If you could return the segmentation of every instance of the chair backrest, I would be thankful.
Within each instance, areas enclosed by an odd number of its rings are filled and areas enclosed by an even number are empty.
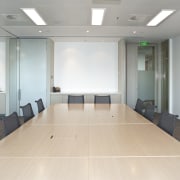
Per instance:
[[[153,122],[154,119],[154,115],[156,106],[155,106],[151,104],[147,104],[145,107],[144,117],[145,117],[149,120]]]
[[[94,103],[97,104],[111,104],[111,99],[110,95],[95,95],[94,99]]]
[[[0,120],[4,118],[5,116],[5,114],[0,114]]]
[[[68,95],[68,104],[84,104],[84,95]]]
[[[4,132],[5,136],[9,134],[19,127],[20,126],[20,122],[18,116],[16,112],[14,112],[8,116],[4,117],[3,120],[4,128]]]
[[[144,108],[145,108],[142,100],[138,98],[136,103],[135,108],[134,110],[140,114],[143,115],[143,112]]]
[[[34,117],[34,113],[32,109],[32,107],[30,103],[27,104],[23,106],[20,106],[21,110],[22,109],[24,121],[25,122]]]
[[[38,111],[39,113],[43,111],[45,109],[42,99],[40,98],[41,99],[34,101],[37,103]]]
[[[173,135],[177,119],[177,116],[169,113],[167,112],[165,112],[161,114],[159,121],[158,126],[169,134],[172,135]]]

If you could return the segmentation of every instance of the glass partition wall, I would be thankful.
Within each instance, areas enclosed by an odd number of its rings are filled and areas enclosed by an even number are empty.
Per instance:
[[[47,54],[48,52],[47,47],[48,39],[18,39],[14,38],[9,40],[9,70],[8,75],[9,79],[8,84],[8,90],[9,102],[8,100],[9,108],[9,113],[12,113],[14,111],[18,112],[21,116],[21,112],[19,107],[28,103],[31,103],[33,108],[34,113],[36,114],[38,113],[37,108],[37,104],[36,106],[35,100],[42,98],[43,102],[45,106],[48,99],[48,95],[50,91],[48,80],[48,73],[49,71],[47,66],[48,62]]]
[[[0,118],[4,116],[6,113],[6,39],[2,38],[0,40]]]
[[[46,63],[47,59],[46,58],[46,39],[21,39],[19,43],[20,43],[19,64],[19,98],[20,104],[21,106],[27,104],[27,103],[31,103],[34,113],[37,114],[37,105],[34,101],[40,98],[41,98],[46,105],[46,68],[47,70]]]
[[[153,46],[146,46],[144,47],[138,47],[138,98],[150,102],[148,103],[154,104],[155,102],[155,47]]]
[[[5,77],[6,71],[6,43],[4,39],[0,39],[0,92],[5,92],[6,88],[5,85],[6,87],[5,79],[6,75]]]

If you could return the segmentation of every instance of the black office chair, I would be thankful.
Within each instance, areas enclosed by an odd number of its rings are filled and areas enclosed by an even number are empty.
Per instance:
[[[145,110],[143,114],[144,116],[145,117],[152,122],[153,122],[154,118],[155,110],[156,107],[158,107],[151,104],[147,104],[145,107]]]
[[[32,107],[30,103],[27,104],[23,106],[20,106],[20,107],[22,110],[23,114],[24,122],[26,122],[32,118],[34,117],[34,113],[32,109]]]
[[[160,119],[158,125],[159,127],[169,134],[173,136],[174,131],[177,119],[177,116],[169,113],[167,112],[165,112],[161,114]]]
[[[94,103],[97,104],[111,104],[111,99],[110,95],[95,95],[94,99]]]
[[[145,108],[144,103],[141,99],[138,98],[136,103],[135,108],[134,110],[140,114],[143,115],[144,113]]]
[[[20,122],[18,116],[16,112],[13,112],[13,113],[8,116],[7,116],[3,118],[4,130],[4,135],[6,136],[11,133],[19,127],[20,127]]]
[[[43,111],[45,109],[42,99],[40,98],[41,99],[34,101],[37,103],[38,111],[39,113]]]
[[[0,120],[4,118],[5,116],[5,114],[0,114]]]
[[[68,95],[68,104],[84,104],[84,95]]]

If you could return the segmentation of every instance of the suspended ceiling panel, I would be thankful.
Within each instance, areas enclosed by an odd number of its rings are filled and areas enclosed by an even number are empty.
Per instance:
[[[180,23],[178,23],[180,18],[180,0],[116,0],[30,0],[14,0],[16,1],[9,0],[3,1],[1,1],[0,12],[0,26],[6,31],[19,37],[84,37],[101,37],[136,38],[140,38],[147,39],[145,38],[160,39],[165,39],[180,35]],[[146,25],[150,19],[158,13],[162,9],[174,9],[177,11],[165,21],[156,27],[147,27]],[[46,22],[48,26],[37,26],[20,10],[24,7],[31,7],[36,8]],[[101,8],[99,7],[106,8],[102,27],[95,26],[91,26],[91,8]],[[3,36],[4,32],[1,32],[0,36]],[[43,33],[38,33],[40,29]]]

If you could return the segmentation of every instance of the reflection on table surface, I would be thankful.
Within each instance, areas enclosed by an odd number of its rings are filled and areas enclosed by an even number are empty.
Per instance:
[[[4,139],[0,141],[0,156],[1,178],[6,180],[49,179],[54,180],[59,179],[74,180],[122,180],[126,179],[131,180],[147,179],[152,180],[157,179],[170,180],[168,179],[179,180],[180,158],[180,143],[175,139],[169,135],[127,106],[122,104],[101,105],[87,104],[57,104],[51,106],[15,131]]]

